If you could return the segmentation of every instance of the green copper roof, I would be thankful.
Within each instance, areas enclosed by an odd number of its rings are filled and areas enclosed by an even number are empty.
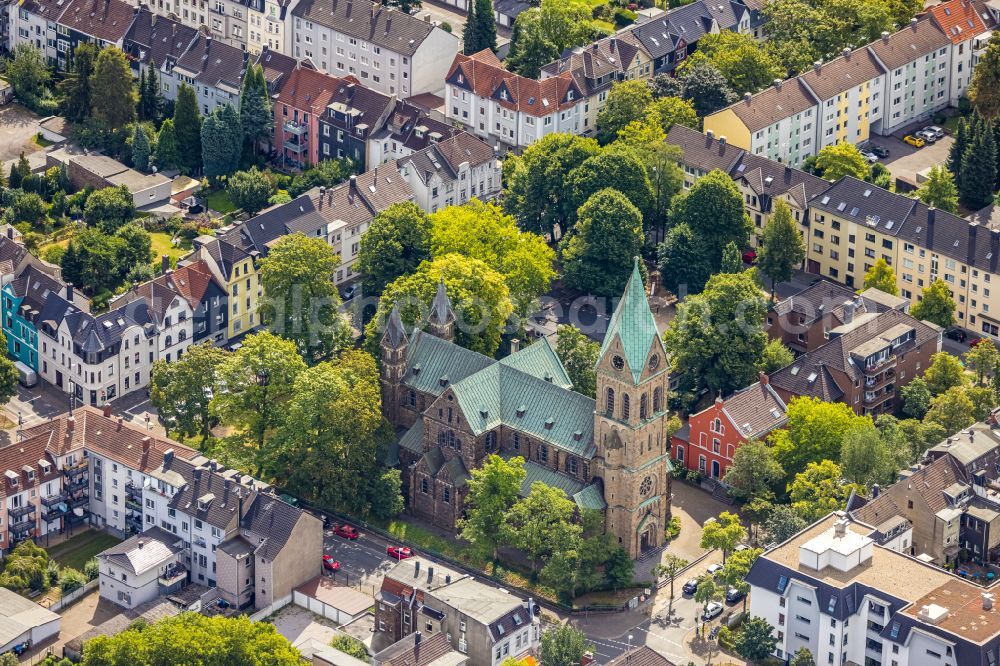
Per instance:
[[[596,483],[592,483],[573,495],[572,497],[576,504],[582,509],[605,510],[607,507],[601,487]]]
[[[421,454],[423,450],[422,443],[424,431],[424,423],[421,417],[415,423],[399,440],[399,447],[407,450],[415,454]]]
[[[639,382],[644,368],[647,356],[655,338],[659,335],[654,317],[649,307],[639,267],[639,259],[635,258],[633,270],[624,293],[612,317],[600,351],[599,361],[604,357],[616,336],[620,338],[624,352],[624,356],[635,383]]]
[[[402,382],[410,388],[436,396],[440,395],[449,384],[453,384],[495,363],[493,359],[422,331],[417,330],[414,334],[408,348],[408,367]],[[448,380],[442,383],[443,377]]]
[[[499,363],[513,367],[521,371],[550,382],[562,388],[568,389],[572,388],[572,383],[566,371],[547,338],[543,337],[540,340],[499,361]]]
[[[523,497],[528,496],[532,483],[539,481],[549,486],[563,490],[569,498],[583,490],[585,484],[574,478],[561,473],[543,465],[527,460],[524,465],[526,476],[519,493]]]

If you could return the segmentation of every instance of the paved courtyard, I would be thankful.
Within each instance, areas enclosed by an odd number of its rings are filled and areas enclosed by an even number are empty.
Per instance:
[[[328,645],[333,637],[339,633],[336,629],[336,623],[313,613],[306,609],[294,604],[289,604],[280,610],[269,618],[279,633],[286,638],[296,647],[303,645],[314,639]]]
[[[952,136],[946,136],[932,144],[928,144],[921,148],[916,148],[905,143],[901,140],[902,134],[888,137],[872,137],[871,143],[888,148],[891,156],[882,160],[883,164],[888,168],[895,179],[901,179],[917,186],[916,173],[932,166],[945,163],[951,146],[954,140]],[[921,125],[932,124],[928,121]]]
[[[37,116],[25,108],[17,104],[8,104],[0,108],[0,163],[17,158],[22,151],[26,153],[42,150],[31,141],[39,130]]]

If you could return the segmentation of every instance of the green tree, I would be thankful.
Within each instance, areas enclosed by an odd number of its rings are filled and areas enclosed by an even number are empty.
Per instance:
[[[17,98],[30,107],[35,107],[40,100],[47,94],[47,89],[51,76],[42,51],[26,42],[21,42],[13,46],[10,57],[6,61],[6,68],[4,75],[11,85]]]
[[[977,210],[991,203],[996,186],[997,172],[997,150],[993,133],[986,128],[978,128],[969,139],[969,145],[962,157],[960,176],[957,180],[959,184],[959,198],[963,206],[971,210]]]
[[[902,461],[890,447],[876,428],[857,428],[847,432],[842,441],[840,457],[840,466],[845,479],[867,488],[876,483],[891,483]]]
[[[779,504],[773,506],[772,510],[765,521],[764,530],[775,543],[783,543],[807,526],[808,522],[804,519],[789,505]]]
[[[389,7],[397,7],[402,12],[406,14],[410,14],[415,10],[422,8],[422,0],[387,0],[384,4]]]
[[[653,101],[652,94],[645,82],[639,79],[615,82],[608,93],[605,105],[597,115],[597,138],[603,144],[611,143],[618,137],[619,131],[631,122],[642,119],[646,116],[648,108]]]
[[[722,249],[730,242],[735,242],[738,247],[743,248],[749,246],[749,237],[752,225],[744,207],[743,196],[731,177],[721,170],[714,170],[697,180],[690,189],[674,197],[670,207],[669,222],[671,227],[684,223],[688,225],[704,250],[703,261],[714,274],[721,266]]]
[[[761,238],[761,247],[758,252],[757,265],[760,271],[770,278],[771,284],[770,288],[771,302],[774,302],[776,283],[790,280],[796,267],[800,266],[805,258],[805,246],[802,235],[794,222],[790,208],[782,199],[774,201],[772,213],[763,230]]]
[[[1000,35],[990,38],[986,51],[974,68],[968,91],[969,99],[980,113],[987,118],[995,118],[1000,112]]]
[[[381,473],[378,462],[384,458],[391,429],[382,417],[379,374],[375,360],[369,353],[349,349],[331,361],[322,362],[298,374],[285,411],[286,415],[274,436],[273,457],[267,466],[279,478],[287,478],[289,489],[313,498],[323,506],[332,507],[342,512],[368,517],[371,511],[371,498]]]
[[[737,546],[746,540],[747,536],[746,530],[742,524],[738,515],[728,512],[722,512],[717,519],[711,519],[705,523],[700,542],[700,547],[704,549],[718,549],[722,551],[724,564],[729,553]]]
[[[356,269],[363,275],[365,291],[374,295],[381,294],[386,285],[400,277],[411,273],[424,261],[430,258],[430,247],[431,225],[427,216],[414,202],[402,202],[390,206],[376,215],[367,232],[361,237]]]
[[[806,523],[811,523],[832,512],[843,509],[852,490],[863,493],[863,489],[844,480],[841,468],[835,463],[829,460],[823,460],[819,462],[810,462],[802,473],[797,474],[789,487],[789,495],[793,509]]]
[[[111,635],[98,636],[87,642],[86,652],[81,663],[85,666],[131,666],[135,664],[175,663],[206,664],[266,663],[270,666],[297,666],[300,661],[299,653],[286,638],[280,635],[273,624],[251,621],[247,616],[225,617],[220,615],[212,617],[189,612],[152,623],[134,624],[124,631]]]
[[[108,135],[118,132],[135,120],[136,95],[133,89],[133,82],[131,70],[124,53],[118,47],[106,47],[100,51],[95,62],[90,84],[91,89],[100,93],[91,96],[91,116],[101,130]]]
[[[734,553],[730,556],[721,573],[720,577],[727,585],[740,591],[747,595],[750,591],[750,585],[745,580],[753,564],[763,551],[759,549],[752,549],[748,548]],[[744,596],[744,612],[746,609],[747,596]]]
[[[389,468],[383,470],[381,475],[372,487],[369,499],[370,509],[370,514],[380,520],[387,520],[397,516],[405,509],[405,503],[402,492],[402,479],[400,469]]]
[[[663,242],[658,245],[657,258],[662,284],[673,293],[682,297],[690,293],[700,293],[711,275],[711,269],[704,261],[704,248],[701,241],[687,223],[676,223],[669,229]]]
[[[555,628],[544,632],[541,638],[540,653],[541,661],[548,666],[579,666],[580,660],[585,652],[595,650],[594,645],[589,642],[585,634],[578,629],[568,624],[560,624]]]
[[[922,290],[921,299],[911,307],[911,315],[917,319],[929,321],[943,328],[948,328],[955,324],[955,312],[956,306],[947,283],[939,278]]]
[[[226,389],[220,390],[211,400],[210,409],[224,424],[237,428],[245,437],[235,443],[250,455],[255,472],[258,477],[271,453],[265,447],[269,436],[284,420],[288,403],[295,394],[295,379],[307,368],[294,343],[267,332],[260,332],[245,337],[241,348],[228,356],[218,369],[218,384]]]
[[[774,635],[773,627],[763,618],[755,616],[751,616],[746,619],[735,637],[734,646],[737,653],[741,656],[753,662],[764,660],[773,654],[778,643],[778,639]]]
[[[492,453],[482,466],[472,470],[464,505],[466,517],[459,522],[460,537],[491,553],[493,558],[497,559],[499,548],[507,544],[504,524],[508,513],[517,502],[521,486],[526,476],[523,458],[518,456],[506,460]]]
[[[693,103],[689,100],[678,97],[662,97],[655,100],[647,106],[646,121],[658,124],[664,132],[668,132],[676,124],[695,129],[699,128],[697,115]]]
[[[744,265],[741,253],[735,242],[731,241],[723,249],[720,268],[720,272],[725,273],[737,273],[742,272]]]
[[[698,586],[693,596],[696,603],[702,604],[702,609],[703,613],[707,611],[708,606],[711,602],[721,600],[724,591],[711,576],[706,576],[699,581]]]
[[[6,404],[18,393],[18,388],[19,374],[14,364],[15,363],[4,355],[0,359],[0,404]],[[7,349],[7,342],[4,335],[0,332],[0,350]]]
[[[565,233],[577,216],[577,208],[573,206],[574,201],[565,190],[565,183],[569,173],[589,158],[599,153],[601,149],[596,140],[569,134],[554,133],[547,135],[524,150],[520,157],[508,157],[504,164],[504,191],[502,199],[505,211],[516,219],[523,230],[549,235],[553,240],[557,238],[556,232]]]
[[[824,146],[817,155],[816,168],[823,178],[830,181],[835,181],[845,176],[852,176],[860,180],[864,180],[869,176],[870,170],[869,164],[854,144],[847,142],[841,142]]]
[[[967,381],[964,367],[959,359],[945,352],[939,352],[932,355],[930,364],[924,373],[923,378],[932,396],[940,395],[953,387],[963,387]]]
[[[983,386],[987,384],[987,379],[995,374],[1000,364],[1000,351],[988,338],[970,349],[965,355],[965,363],[969,370],[976,374],[977,383]]]
[[[917,196],[923,203],[951,213],[958,212],[958,191],[953,174],[941,165],[936,165],[931,167],[926,181],[917,189]]]
[[[108,187],[95,191],[88,197],[84,212],[84,218],[88,225],[95,227],[106,234],[112,234],[135,217],[135,209],[133,197],[125,185],[116,187]]]
[[[453,253],[480,260],[493,267],[504,277],[517,313],[526,316],[538,297],[548,291],[556,274],[553,266],[555,254],[540,235],[519,230],[513,217],[504,213],[498,205],[474,199],[463,206],[450,206],[429,215],[431,256],[438,257]]]
[[[540,74],[541,67],[559,57],[560,51],[557,46],[546,33],[542,25],[540,12],[529,9],[520,13],[515,20],[506,65],[509,70],[530,78],[537,78]]]
[[[194,173],[201,167],[202,153],[201,126],[202,122],[194,89],[182,82],[178,89],[174,108],[173,125],[176,141],[176,147],[177,165],[189,173]]]
[[[167,118],[163,123],[158,133],[154,158],[155,165],[162,171],[176,169],[180,164],[180,160],[177,143],[177,138],[173,119]]]
[[[587,337],[577,328],[570,324],[562,324],[557,327],[557,339],[555,350],[559,358],[566,370],[575,391],[592,398],[596,396],[596,365],[600,349],[600,345]]]
[[[760,367],[760,371],[766,373],[771,373],[792,364],[794,360],[794,353],[778,339],[770,339],[765,347]]]
[[[809,649],[805,647],[801,647],[791,659],[790,666],[816,666],[816,663]]]
[[[842,443],[848,432],[857,429],[868,429],[874,426],[870,417],[856,415],[847,404],[826,402],[812,397],[799,397],[791,400],[787,405],[788,425],[785,429],[771,432],[771,441],[778,459],[789,478],[801,472],[809,465],[825,458],[840,458]]]
[[[729,105],[736,100],[737,96],[729,86],[724,76],[714,65],[707,61],[701,61],[690,67],[684,69],[681,77],[684,88],[684,97],[692,102],[699,118],[703,118]]]
[[[212,420],[209,405],[216,389],[219,370],[227,355],[223,350],[214,347],[209,343],[198,345],[191,345],[182,357],[170,363],[161,360],[154,363],[150,380],[150,398],[161,417],[171,423],[171,429],[187,437],[200,433],[204,442],[209,438]]]
[[[137,171],[148,172],[150,167],[151,147],[147,134],[141,125],[137,123],[134,130],[132,145],[132,160],[133,166]]]
[[[249,214],[254,215],[269,205],[268,201],[275,189],[273,179],[269,173],[261,171],[255,166],[245,171],[237,171],[228,178],[227,185],[227,193],[232,203]]]
[[[532,484],[528,496],[513,505],[507,513],[503,522],[503,528],[507,533],[508,542],[525,552],[533,561],[537,571],[541,562],[556,553],[563,553],[574,549],[579,543],[582,532],[581,526],[573,521],[576,505],[562,490],[537,481]]]
[[[70,71],[63,80],[58,84],[63,112],[67,120],[76,123],[82,122],[90,115],[92,90],[90,80],[99,51],[95,43],[81,42],[73,52],[72,65]]]
[[[139,88],[139,97],[137,111],[139,119],[145,121],[156,122],[159,118],[163,102],[157,73],[158,69],[155,60],[151,59],[149,64],[145,69],[141,69],[141,74]]]
[[[252,155],[258,155],[260,143],[271,139],[274,126],[274,118],[272,112],[270,95],[269,95],[263,69],[260,65],[254,65],[247,68],[241,89],[239,116],[244,141],[250,144]]]
[[[916,377],[900,388],[900,394],[903,400],[903,412],[908,416],[918,419],[922,419],[929,408],[933,396],[926,382],[921,377]]]
[[[403,324],[409,331],[417,324],[423,325],[422,317],[426,315],[437,291],[439,283],[443,281],[457,321],[463,325],[455,326],[455,342],[467,348],[488,355],[493,355],[499,347],[502,333],[513,310],[509,290],[502,275],[482,261],[457,254],[448,254],[422,263],[415,272],[403,276],[386,286],[379,303],[377,314],[368,324],[365,333],[371,350],[376,351],[380,337],[379,333],[394,305],[398,305]]]
[[[954,433],[964,429],[976,422],[974,413],[975,407],[967,392],[966,388],[962,386],[954,386],[935,396],[925,417],[926,421],[939,424],[948,433]]]
[[[497,38],[495,18],[492,0],[473,0],[470,4],[465,27],[463,33],[464,53],[468,55],[487,49],[495,51],[497,47]]]
[[[634,562],[623,548],[619,547],[612,550],[611,555],[605,563],[605,575],[615,591],[619,589],[631,586],[634,581]]]
[[[119,228],[114,235],[117,248],[116,255],[120,273],[119,279],[123,278],[131,270],[138,265],[148,269],[151,256],[152,240],[150,234],[139,225],[133,221]]]
[[[652,574],[655,579],[663,578],[667,578],[670,588],[670,598],[671,608],[675,596],[674,587],[675,578],[689,565],[688,561],[673,553],[666,553],[660,563],[653,567]]]
[[[326,358],[350,344],[350,329],[342,314],[338,311],[341,301],[333,279],[341,260],[323,238],[308,237],[300,232],[278,238],[260,263],[259,274],[266,298],[261,306],[262,319],[276,334],[292,341],[302,356],[310,361]]]
[[[664,73],[662,74],[655,74],[652,78],[648,80],[648,84],[655,99],[666,97],[674,97],[683,98],[684,91],[682,82],[676,77],[669,74]]]
[[[629,276],[633,258],[640,255],[644,244],[642,213],[622,194],[610,187],[594,193],[579,210],[579,218],[571,234],[562,239],[560,249],[566,284],[576,289],[593,294],[611,296],[621,294]]]
[[[681,376],[681,390],[696,394],[705,388],[726,395],[753,382],[757,377],[767,339],[763,326],[766,309],[765,299],[756,285],[751,271],[737,274],[719,274],[711,277],[702,294],[688,297],[679,307],[664,336],[665,343],[672,360],[672,373]]]
[[[653,200],[652,185],[641,160],[636,152],[625,146],[617,144],[606,148],[603,152],[588,159],[570,173],[564,186],[569,190],[572,200],[571,207],[577,209],[583,206],[594,194],[606,188],[611,188],[623,194],[642,214],[644,220],[650,213]]]
[[[770,487],[785,477],[785,471],[777,461],[773,449],[764,442],[757,440],[750,440],[737,447],[723,480],[731,489],[731,493],[745,501],[760,497],[771,497]]]
[[[288,191],[291,197],[296,197],[315,187],[325,187],[329,188],[344,181],[351,172],[351,162],[344,160],[328,160],[320,160],[320,163],[294,176],[291,183],[288,187]]]
[[[969,131],[968,124],[965,118],[961,118],[954,136],[954,140],[949,150],[948,160],[946,164],[949,171],[952,175],[956,188],[961,191],[960,183],[962,159],[969,145]]]
[[[894,296],[898,295],[898,289],[896,285],[896,276],[893,269],[889,266],[885,259],[879,258],[865,274],[862,290],[874,288]]]
[[[235,172],[239,165],[243,142],[243,132],[239,118],[231,105],[228,104],[216,107],[205,119],[201,128],[201,154],[205,177],[214,178],[227,176]]]
[[[476,12],[476,3],[471,1],[468,5],[468,9],[462,37],[463,41],[463,53],[466,55],[471,55],[482,50],[479,41],[479,31],[478,22],[479,18]]]
[[[364,643],[358,639],[346,634],[337,634],[330,642],[330,647],[363,661],[367,663],[369,659],[368,651]]]
[[[726,30],[716,34],[708,34],[698,41],[698,51],[685,61],[681,66],[682,70],[695,64],[701,59],[705,59],[715,67],[725,79],[730,89],[738,94],[748,92],[755,93],[771,84],[776,79],[785,79],[786,72],[780,62],[763,45],[750,34]]]

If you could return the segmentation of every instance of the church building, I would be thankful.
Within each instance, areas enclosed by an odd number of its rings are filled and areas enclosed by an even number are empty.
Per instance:
[[[400,465],[410,512],[435,525],[454,530],[461,516],[471,470],[481,466],[489,454],[524,457],[527,475],[521,491],[524,496],[536,480],[561,489],[581,508],[603,511],[606,529],[633,558],[663,543],[670,512],[669,443],[664,435],[667,406],[668,374],[664,347],[645,294],[637,261],[625,291],[610,321],[597,362],[597,401],[572,390],[572,383],[547,338],[496,360],[454,344],[455,316],[443,284],[439,285],[425,328],[406,332],[396,307],[389,317],[380,343],[383,411],[386,417],[403,435],[390,452],[390,463]]]

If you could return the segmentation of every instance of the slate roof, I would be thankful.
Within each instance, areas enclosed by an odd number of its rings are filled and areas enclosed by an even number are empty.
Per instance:
[[[0,262],[5,262],[9,261],[15,269],[21,261],[28,253],[23,245],[3,235],[0,235]]]
[[[846,218],[852,218],[887,235],[897,235],[914,209],[917,200],[895,194],[850,176],[844,176],[833,184],[820,196],[814,198],[809,205],[813,208]]]
[[[832,315],[837,322],[844,322],[844,303],[851,300],[855,305],[855,316],[867,313],[878,313],[890,309],[878,300],[859,295],[854,290],[824,279],[820,280],[798,293],[776,303],[771,310],[778,316],[784,316],[794,312],[803,317],[802,324],[808,326],[826,315]]]
[[[169,18],[154,14],[145,6],[140,6],[125,38],[124,49],[129,55],[145,65],[155,62],[159,70],[164,67],[171,68],[194,41],[198,33],[196,29]]]
[[[373,663],[379,666],[428,666],[435,661],[444,657],[453,651],[444,632],[440,632],[425,637],[419,632],[414,632],[376,654],[373,658]],[[417,635],[421,636],[420,642],[416,643]]]
[[[636,257],[632,273],[626,286],[625,291],[610,320],[598,357],[603,358],[616,338],[620,338],[626,363],[635,383],[638,384],[644,370],[646,359],[653,345],[659,338],[659,332],[653,315],[649,307],[644,285],[639,268],[639,259]]]
[[[460,132],[453,137],[446,139],[400,159],[396,163],[398,168],[402,169],[408,165],[412,165],[415,173],[425,184],[429,184],[433,175],[437,175],[445,182],[457,179],[461,163],[467,163],[473,168],[491,161],[497,156],[490,145],[468,132]]]
[[[133,536],[113,546],[98,554],[99,558],[106,559],[130,572],[134,575],[140,575],[145,572],[163,565],[173,560],[174,556],[184,550],[182,538],[154,525],[141,533]]]
[[[683,162],[701,171],[709,172],[718,168],[730,175],[746,154],[743,149],[728,143],[723,143],[714,138],[695,130],[675,123],[667,134],[666,143],[680,147],[683,155]]]
[[[300,520],[308,519],[303,511],[284,502],[272,495],[255,493],[251,502],[245,507],[245,512],[240,522],[241,528],[248,531],[252,537],[263,540],[255,552],[256,556],[273,562],[290,538],[293,531]]]
[[[59,18],[58,23],[91,37],[113,43],[123,40],[127,33],[134,17],[133,7],[122,0],[69,0]]]
[[[220,89],[235,95],[239,94],[244,71],[247,63],[248,54],[240,49],[208,36],[199,33],[185,53],[177,60],[176,67],[191,75],[194,80],[203,85]]]
[[[188,300],[178,292],[172,270],[171,272],[160,275],[151,280],[135,285],[112,302],[115,306],[140,300],[144,302],[155,319],[156,325],[162,325],[167,311],[173,302],[177,299],[184,301]]]
[[[220,269],[223,275],[228,280],[232,276],[234,268],[236,264],[251,258],[251,254],[241,246],[224,237],[219,239],[213,239],[203,245],[204,250],[212,259]]]
[[[785,404],[770,385],[758,382],[750,386],[739,390],[724,399],[723,412],[742,437],[759,439],[771,431],[784,426],[788,421]]]
[[[430,117],[418,107],[405,100],[397,100],[387,116],[384,123],[372,135],[378,138],[394,140],[406,149],[416,152],[424,149],[435,141],[454,136],[465,131]]]
[[[944,456],[922,466],[910,475],[900,479],[897,483],[906,485],[907,489],[923,499],[933,514],[951,505],[944,491],[955,483],[964,482],[964,477],[962,471],[951,457]],[[880,525],[893,516],[904,514],[892,495],[884,490],[877,497],[870,500],[863,506],[851,513],[856,519],[875,527]]]
[[[640,49],[640,42],[628,33],[623,33],[624,38],[616,35],[599,40],[589,45],[576,49],[569,55],[541,68],[542,76],[556,76],[564,72],[569,72],[586,96],[590,96],[600,91],[608,89],[628,70]],[[604,78],[604,82],[598,83],[600,78]]]
[[[377,129],[382,120],[393,106],[395,101],[393,96],[386,95],[370,88],[360,85],[349,79],[340,79],[336,86],[328,106],[330,113],[325,114],[322,119],[337,126],[347,127],[352,129],[367,126],[368,132]],[[341,122],[336,116],[334,112],[348,115],[351,119],[350,123]]]
[[[784,119],[812,108],[818,104],[818,100],[813,92],[805,84],[799,77],[785,81],[779,86],[773,85],[754,95],[748,100],[743,99],[726,108],[732,111],[743,123],[751,133],[764,129]]]
[[[407,56],[412,56],[435,27],[422,19],[367,0],[302,0],[292,11],[293,16],[309,20],[315,23]]]
[[[39,314],[44,308],[48,297],[53,294],[65,294],[65,285],[55,279],[34,265],[29,264],[10,284],[10,290],[15,297],[22,299],[21,306],[21,315],[27,314],[23,306],[27,306],[29,310]]]
[[[265,79],[268,85],[268,89],[272,96],[277,95],[282,85],[297,65],[297,61],[292,57],[273,50],[265,44],[255,63],[263,68]],[[304,61],[300,64],[305,67],[309,66],[308,61]]]
[[[174,457],[150,473],[153,477],[176,480],[170,484],[180,488],[171,498],[168,506],[193,516],[224,531],[236,523],[241,496],[249,504],[249,493],[247,489],[231,483],[227,484],[223,476],[201,469],[201,465]],[[211,495],[211,499],[203,509],[199,500]]]

